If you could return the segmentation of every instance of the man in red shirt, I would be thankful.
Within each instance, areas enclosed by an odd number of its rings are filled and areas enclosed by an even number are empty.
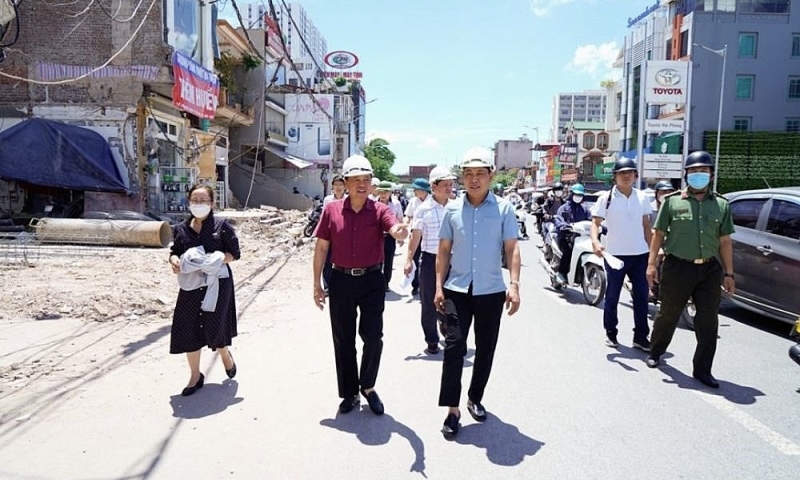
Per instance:
[[[380,415],[384,413],[384,405],[374,388],[382,354],[383,316],[385,301],[385,283],[382,271],[384,259],[384,231],[398,240],[404,240],[408,234],[407,224],[398,222],[396,216],[386,205],[368,198],[372,180],[372,166],[364,156],[354,155],[345,160],[342,173],[349,195],[344,201],[330,203],[324,208],[314,235],[317,239],[313,265],[313,292],[315,304],[322,310],[325,302],[325,294],[320,281],[323,266],[330,247],[333,270],[329,286],[330,316],[333,337],[339,396],[343,399],[339,406],[340,413],[347,413],[360,403],[359,389],[367,400],[373,413]],[[358,366],[355,340],[356,330],[363,341],[363,347],[360,372]],[[357,330],[356,323],[358,309],[361,313]]]

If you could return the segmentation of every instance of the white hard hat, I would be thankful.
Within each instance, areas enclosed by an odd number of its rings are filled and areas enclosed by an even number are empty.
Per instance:
[[[441,180],[455,180],[456,176],[445,166],[435,166],[431,171],[429,175],[429,183],[433,184]]]
[[[379,178],[375,177],[374,176],[371,180],[371,185],[375,187],[376,187],[380,184],[381,180]]]
[[[472,147],[464,154],[460,168],[484,167],[494,170],[494,157],[492,153],[488,148],[482,147]]]
[[[372,176],[373,169],[368,159],[360,155],[352,155],[343,162],[342,171],[342,176],[346,178],[349,177],[368,174]]]

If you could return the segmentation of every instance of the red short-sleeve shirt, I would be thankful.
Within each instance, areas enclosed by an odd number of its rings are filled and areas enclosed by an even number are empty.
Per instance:
[[[332,202],[325,206],[315,232],[316,237],[330,242],[331,260],[335,265],[345,268],[364,268],[383,262],[384,232],[388,232],[397,222],[396,217],[385,204],[368,199],[363,207],[357,213],[352,209],[349,197],[342,201]]]

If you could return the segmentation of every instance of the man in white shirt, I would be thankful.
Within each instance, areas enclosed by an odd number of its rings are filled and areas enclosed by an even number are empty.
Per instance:
[[[342,200],[345,196],[345,189],[344,178],[340,175],[335,175],[332,181],[332,193],[323,198],[323,208],[329,203],[335,200]]]
[[[618,303],[625,276],[631,279],[634,317],[633,347],[645,351],[650,351],[648,315],[648,301],[649,287],[646,275],[650,241],[652,237],[650,218],[652,207],[644,192],[634,187],[638,177],[636,163],[632,160],[623,157],[614,164],[613,171],[614,185],[610,192],[605,192],[599,196],[591,211],[592,217],[591,238],[595,254],[602,257],[606,251],[623,261],[623,267],[618,270],[612,269],[606,260],[605,265],[607,280],[604,308],[604,326],[606,334],[605,344],[611,347],[617,348]],[[599,237],[603,221],[608,229],[606,247],[601,244]]]
[[[445,166],[437,166],[432,169],[429,176],[429,183],[433,192],[414,212],[407,257],[404,270],[405,276],[410,274],[415,254],[420,249],[419,264],[419,290],[421,306],[421,324],[427,346],[425,352],[430,355],[438,354],[439,350],[439,335],[437,329],[437,322],[438,316],[434,302],[434,298],[436,290],[435,267],[439,244],[439,232],[444,214],[445,206],[448,202],[456,176]]]
[[[423,178],[418,178],[413,181],[411,186],[413,190],[414,196],[409,202],[408,206],[406,207],[404,221],[402,222],[410,225],[413,221],[416,209],[426,200],[431,192],[431,187],[429,181]],[[412,295],[417,295],[419,292],[419,262],[421,251],[419,247],[414,254],[414,262],[416,269],[412,283]]]

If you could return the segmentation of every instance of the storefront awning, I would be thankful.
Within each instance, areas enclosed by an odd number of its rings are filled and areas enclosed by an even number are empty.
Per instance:
[[[268,146],[264,148],[269,152],[290,163],[299,169],[305,168],[314,165],[314,163],[294,156],[284,151],[279,150]]]

